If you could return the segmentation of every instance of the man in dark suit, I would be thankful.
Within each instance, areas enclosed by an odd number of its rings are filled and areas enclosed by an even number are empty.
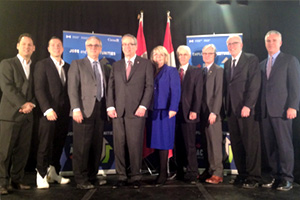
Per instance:
[[[177,178],[180,179],[184,178],[184,180],[192,184],[196,183],[198,172],[198,165],[196,151],[196,125],[199,121],[199,117],[202,99],[203,80],[202,77],[201,69],[194,66],[189,65],[189,61],[191,57],[191,51],[189,47],[185,45],[180,45],[177,49],[176,53],[180,64],[179,71],[181,82],[181,101],[180,101],[178,114],[176,119],[177,123],[175,150],[177,166]],[[186,173],[183,178],[183,167],[185,164],[184,160],[186,160]],[[182,151],[182,145],[185,150],[186,151]]]
[[[107,182],[104,180],[98,180],[97,177],[98,170],[101,160],[101,155],[103,138],[104,122],[106,118],[105,105],[106,90],[110,69],[97,59],[102,49],[102,41],[94,35],[86,40],[85,46],[86,44],[87,57],[79,60],[74,60],[71,64],[68,74],[68,92],[71,106],[71,110],[70,114],[73,118],[73,170],[78,189],[92,189],[97,184],[102,185]]]
[[[153,67],[150,61],[142,58],[136,55],[137,45],[137,40],[133,35],[127,34],[122,37],[122,48],[125,58],[113,64],[108,86],[107,107],[107,112],[109,117],[112,118],[113,126],[114,148],[116,168],[116,171],[119,177],[117,182],[112,188],[117,188],[127,184],[128,177],[126,169],[126,162],[125,158],[126,146],[127,146],[129,155],[131,176],[133,182],[133,186],[136,190],[140,187],[142,155],[145,119],[147,108],[149,108],[153,92]]]
[[[267,161],[270,168],[270,174],[271,179],[261,186],[269,188],[276,187],[276,190],[287,191],[293,188],[293,180],[294,156],[292,136],[292,121],[297,115],[297,111],[299,107],[300,89],[299,68],[300,70],[299,62],[295,57],[281,52],[280,48],[282,44],[282,35],[277,31],[271,30],[265,36],[265,45],[268,52],[268,59],[266,59],[259,64],[262,72],[261,104],[262,120],[262,132]]]
[[[37,156],[37,176],[36,181],[38,189],[49,188],[48,182],[53,182],[55,181],[61,184],[65,184],[71,181],[58,175],[56,171],[60,171],[60,158],[68,131],[70,106],[67,90],[67,74],[70,66],[62,60],[61,56],[63,52],[63,48],[62,41],[56,37],[52,37],[49,42],[48,46],[48,50],[50,54],[50,57],[40,61],[36,64],[34,72],[34,83],[35,95],[41,111],[39,114],[39,142]]]
[[[235,163],[238,171],[238,175],[236,179],[231,181],[233,184],[243,183],[243,188],[253,188],[258,187],[258,182],[260,181],[261,173],[261,152],[259,124],[255,116],[255,109],[260,88],[261,77],[258,63],[258,59],[255,55],[242,52],[243,43],[241,37],[237,35],[232,35],[227,40],[227,45],[229,53],[231,54],[231,58],[225,63],[224,70],[224,84],[225,106],[226,112],[228,119],[228,124],[230,135],[232,149]]]
[[[223,181],[223,158],[222,143],[223,139],[222,130],[221,118],[220,113],[222,105],[223,85],[223,68],[215,64],[214,62],[216,55],[216,48],[213,44],[209,44],[204,46],[202,50],[202,55],[204,63],[203,70],[204,87],[203,92],[203,98],[201,111],[200,118],[200,127],[201,134],[205,135],[207,143],[206,144],[208,157],[209,166],[208,173],[212,176],[204,181],[208,182],[206,183],[217,184]]]
[[[0,194],[8,194],[7,187],[10,178],[11,182],[11,186],[16,189],[30,189],[30,186],[23,183],[24,169],[26,165],[29,153],[32,134],[32,130],[33,118],[32,111],[35,106],[33,92],[33,84],[31,62],[31,56],[35,49],[35,48],[31,35],[27,34],[21,34],[17,42],[18,55],[13,58],[3,60],[0,65],[0,78],[1,90],[3,92],[0,105],[0,184]]]

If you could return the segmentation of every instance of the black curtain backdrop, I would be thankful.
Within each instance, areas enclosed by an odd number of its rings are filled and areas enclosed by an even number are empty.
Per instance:
[[[36,46],[36,50],[32,57],[33,62],[50,56],[47,51],[48,40],[54,35],[62,38],[62,32],[63,30],[122,35],[128,33],[136,35],[138,27],[137,15],[143,10],[144,12],[144,32],[147,46],[148,56],[155,46],[163,44],[167,15],[166,13],[169,9],[172,18],[171,23],[171,31],[174,50],[181,44],[186,44],[186,35],[234,33],[243,33],[244,43],[244,51],[254,53],[262,60],[268,56],[264,44],[264,36],[269,30],[274,29],[280,31],[283,36],[283,44],[281,50],[300,58],[300,41],[299,37],[300,29],[300,5],[298,0],[290,1],[253,1],[249,0],[248,6],[237,5],[236,0],[232,0],[231,5],[220,5],[214,0],[180,1],[5,1],[1,0],[0,5],[0,60],[17,55],[16,45],[18,36],[22,33],[27,32],[32,34]],[[296,119],[294,126],[295,157],[296,163],[295,169],[296,181],[300,182],[300,153],[299,140],[300,120]],[[35,165],[35,156],[37,139],[37,135],[35,131],[33,142],[33,150],[29,161],[30,169],[34,169]],[[35,124],[35,130],[37,130],[37,124]]]

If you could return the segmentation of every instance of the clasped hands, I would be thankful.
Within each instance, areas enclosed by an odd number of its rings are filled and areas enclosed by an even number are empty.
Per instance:
[[[28,113],[32,112],[32,111],[35,106],[34,104],[30,102],[25,102],[27,103],[23,104],[19,110],[20,113],[28,114]]]

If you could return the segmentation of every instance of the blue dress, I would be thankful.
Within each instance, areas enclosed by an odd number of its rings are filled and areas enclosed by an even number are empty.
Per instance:
[[[176,68],[164,65],[160,71],[157,75],[154,80],[153,108],[153,110],[150,109],[147,121],[147,146],[151,148],[164,150],[173,149],[174,144],[175,126],[175,116],[169,119],[169,110],[178,112],[178,106],[180,99],[181,92],[180,89],[180,80],[178,72]]]

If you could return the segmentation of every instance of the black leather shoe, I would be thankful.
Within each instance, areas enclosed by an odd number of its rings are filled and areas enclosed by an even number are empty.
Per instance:
[[[7,195],[8,193],[8,191],[6,187],[4,186],[0,186],[0,194],[3,195]]]
[[[292,182],[284,180],[282,180],[276,189],[280,191],[288,191],[292,189],[293,187],[293,186]]]
[[[122,187],[127,185],[127,181],[124,181],[120,180],[114,184],[112,188],[115,189]]]
[[[261,186],[264,188],[272,188],[275,182],[275,178],[274,178],[270,181],[265,181]]]
[[[247,180],[243,183],[242,187],[246,189],[253,189],[259,186],[259,183],[257,181],[251,180]]]
[[[201,182],[206,182],[204,181],[212,176],[208,171],[209,170],[205,170],[202,174],[199,175],[198,180]]]
[[[12,181],[11,184],[12,188],[22,190],[27,190],[31,189],[31,186],[21,183],[17,183]]]
[[[96,187],[90,183],[86,183],[84,184],[77,184],[77,188],[80,189],[86,190],[93,189]]]
[[[133,187],[134,189],[138,189],[142,186],[141,185],[140,181],[137,180],[133,182]]]
[[[239,176],[238,175],[235,179],[231,179],[229,182],[229,184],[238,185],[243,184],[245,181],[245,179],[244,179]]]

